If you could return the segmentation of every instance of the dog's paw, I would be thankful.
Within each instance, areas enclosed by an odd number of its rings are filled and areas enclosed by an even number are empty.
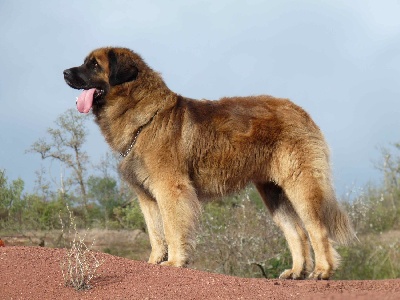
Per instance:
[[[310,279],[321,280],[327,280],[331,277],[332,273],[332,272],[326,270],[320,269],[315,269],[309,276]]]
[[[179,267],[185,267],[186,264],[185,263],[181,263],[176,261],[165,261],[161,263],[162,266],[166,266]]]
[[[287,279],[300,280],[305,279],[306,275],[304,271],[296,271],[292,269],[285,269],[287,270],[283,271],[279,277],[281,279]]]
[[[166,253],[158,253],[152,252],[148,261],[148,263],[155,264],[159,264],[163,262],[167,261],[168,257],[168,254]]]

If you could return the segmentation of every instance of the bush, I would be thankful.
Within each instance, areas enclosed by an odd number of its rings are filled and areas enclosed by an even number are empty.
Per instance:
[[[243,277],[260,277],[275,278],[285,269],[290,267],[290,254],[280,230],[275,225],[264,207],[260,209],[259,199],[255,196],[254,189],[248,189],[243,193],[222,202],[213,202],[206,205],[203,215],[202,227],[199,233],[198,244],[195,258],[195,267],[209,271]]]
[[[117,221],[120,228],[127,229],[139,229],[146,232],[146,226],[143,214],[142,213],[139,204],[135,199],[130,204],[125,207],[116,207],[113,209],[113,213]]]
[[[62,228],[62,233],[73,237],[70,243],[70,248],[66,250],[66,253],[60,264],[62,275],[66,286],[70,286],[78,290],[86,290],[91,288],[90,284],[93,278],[97,276],[96,272],[97,272],[98,267],[104,262],[97,260],[96,256],[85,243],[85,234],[82,238],[78,233],[72,213],[67,206],[69,213],[68,233],[65,232],[65,227],[62,219],[60,215],[60,220]],[[93,246],[94,240],[92,241],[91,247]]]
[[[335,273],[335,278],[344,280],[351,279],[375,279],[400,278],[400,239],[398,238],[391,241],[382,240],[382,238],[376,235],[368,235],[360,238],[360,242],[352,247],[343,248],[339,249],[339,252],[346,263],[343,263],[341,268]]]

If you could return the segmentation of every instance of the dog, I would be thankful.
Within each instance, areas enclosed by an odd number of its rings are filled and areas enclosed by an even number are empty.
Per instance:
[[[95,120],[110,147],[122,156],[119,168],[120,174],[137,195],[147,226],[152,249],[148,263],[179,267],[186,267],[195,245],[194,238],[201,211],[201,201],[237,192],[250,184],[254,184],[276,223],[284,234],[293,258],[293,267],[282,272],[280,279],[303,279],[307,276],[316,279],[329,279],[337,268],[340,259],[331,242],[348,243],[355,236],[348,217],[337,202],[332,184],[328,148],[322,133],[306,111],[289,100],[265,95],[257,96],[223,98],[215,101],[189,99],[171,91],[158,73],[152,70],[139,55],[129,49],[107,47],[94,50],[86,58],[81,66],[70,68],[63,72],[66,83],[74,89],[84,89],[77,99],[77,109],[82,113],[93,112]],[[312,248],[315,256],[315,267],[313,261]]]

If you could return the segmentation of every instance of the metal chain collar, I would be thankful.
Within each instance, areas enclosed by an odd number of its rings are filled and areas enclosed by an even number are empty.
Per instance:
[[[137,131],[135,136],[132,142],[129,147],[125,152],[121,153],[121,152],[119,153],[121,157],[125,158],[128,155],[132,149],[134,145],[135,144],[138,137],[143,128],[143,126],[141,126]]]

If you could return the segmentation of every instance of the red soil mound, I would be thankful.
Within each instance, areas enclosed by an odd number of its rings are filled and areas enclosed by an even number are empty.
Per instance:
[[[65,254],[65,250],[35,247],[0,247],[0,299],[7,299],[307,299],[400,299],[400,279],[376,281],[316,281],[312,280],[298,281],[255,279],[240,278],[186,269],[150,265],[144,262],[134,261],[105,254],[99,253],[97,257],[105,261],[98,271],[100,276],[93,281],[91,289],[79,292],[70,287],[65,288],[60,267],[60,262]]]

